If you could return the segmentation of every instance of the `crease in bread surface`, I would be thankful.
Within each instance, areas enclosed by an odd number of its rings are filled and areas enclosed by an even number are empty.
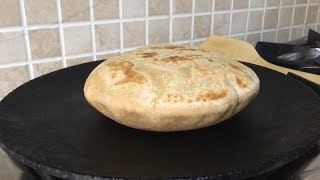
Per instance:
[[[179,131],[195,129],[209,126],[215,124],[231,117],[243,109],[255,96],[259,89],[259,80],[255,73],[248,67],[238,62],[217,53],[199,48],[189,46],[171,45],[162,45],[160,46],[148,46],[117,56],[112,57],[102,63],[93,70],[87,79],[84,88],[84,94],[89,103],[99,111],[111,119],[121,124],[134,128],[155,131]]]

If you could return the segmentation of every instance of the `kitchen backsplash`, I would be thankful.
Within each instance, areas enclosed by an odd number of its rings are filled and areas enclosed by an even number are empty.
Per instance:
[[[150,44],[167,43],[197,45],[203,41],[211,34],[216,34],[244,40],[254,45],[259,40],[274,42],[284,42],[302,37],[307,33],[308,29],[320,30],[319,7],[319,0],[1,0],[0,11],[0,99],[19,85],[29,80],[59,69],[86,62],[104,59],[110,56],[131,50],[141,46]]]

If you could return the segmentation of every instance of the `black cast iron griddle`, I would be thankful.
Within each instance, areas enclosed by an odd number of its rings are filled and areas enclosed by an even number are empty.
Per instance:
[[[64,178],[94,177],[117,178],[185,178],[206,177],[214,179],[227,178],[237,179],[252,177],[276,169],[300,156],[311,148],[318,141],[320,130],[320,101],[318,96],[308,87],[290,77],[260,66],[248,64],[259,76],[261,83],[261,88],[258,95],[247,108],[229,120],[214,126],[198,130],[172,133],[159,133],[136,130],[117,124],[101,114],[89,105],[83,96],[83,86],[88,75],[101,61],[76,66],[57,71],[31,81],[23,85],[4,98],[0,104],[0,137],[1,145],[11,157],[27,166],[41,170],[53,176]]]

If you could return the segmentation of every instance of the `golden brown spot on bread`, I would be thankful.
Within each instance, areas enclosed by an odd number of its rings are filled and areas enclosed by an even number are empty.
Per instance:
[[[227,90],[225,90],[218,92],[211,90],[204,92],[198,94],[197,98],[195,100],[196,102],[205,101],[211,101],[219,99],[221,99],[227,96],[228,93]]]
[[[213,60],[209,59],[208,60],[209,62],[213,62]]]
[[[193,102],[192,99],[188,99],[187,101],[188,103],[192,103]]]
[[[206,76],[212,74],[213,74],[215,73],[205,68],[204,67],[197,64],[196,63],[195,67],[198,72],[199,72],[200,76]]]
[[[144,76],[140,74],[133,70],[134,63],[126,61],[121,61],[123,62],[111,62],[107,64],[112,74],[112,78],[114,78],[118,72],[122,72],[123,73],[125,77],[121,80],[120,80],[114,84],[116,85],[119,85],[129,83],[136,83],[141,84],[145,83],[146,80]]]
[[[191,67],[187,66],[188,67],[183,67],[179,68],[179,69],[185,78],[191,78],[192,74],[191,73]]]
[[[195,59],[196,58],[203,57],[203,55],[197,54],[189,54],[191,55],[186,55],[186,57]]]
[[[142,55],[142,58],[148,58],[153,57],[159,55],[157,52],[152,52],[150,53],[143,53],[139,54]]]
[[[199,57],[203,56],[201,55],[187,55],[185,56],[171,56],[161,59],[162,61],[167,62],[176,63],[180,61],[192,61]]]
[[[183,102],[185,99],[180,93],[176,92],[177,93],[167,93],[166,98],[165,97],[164,101],[169,102],[175,102],[175,103],[179,102]]]
[[[174,45],[176,46],[172,45],[174,46],[163,46],[163,49],[180,49],[184,48],[184,46]]]
[[[116,76],[116,73],[114,72],[112,72],[111,77],[113,80]]]
[[[240,67],[236,65],[229,63],[228,62],[229,67],[230,67],[237,70],[242,71],[244,70]]]
[[[245,81],[243,80],[237,76],[235,77],[236,79],[236,81],[239,86],[243,88],[247,87],[247,83],[243,82]]]
[[[171,62],[175,63],[179,61],[189,61],[193,60],[185,56],[171,56],[161,59],[162,61],[167,62]]]

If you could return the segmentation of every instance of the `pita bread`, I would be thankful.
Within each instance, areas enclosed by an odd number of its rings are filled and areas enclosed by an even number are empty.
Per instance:
[[[117,56],[115,56],[103,62],[93,70],[87,79],[84,88],[84,93],[88,102],[99,111],[111,119],[121,124],[138,129],[163,132],[191,130],[209,126],[220,122],[229,118],[243,109],[257,95],[259,88],[259,80],[256,74],[248,67],[236,61],[230,59],[217,53],[194,47],[171,45],[163,46],[150,46],[142,48]]]

